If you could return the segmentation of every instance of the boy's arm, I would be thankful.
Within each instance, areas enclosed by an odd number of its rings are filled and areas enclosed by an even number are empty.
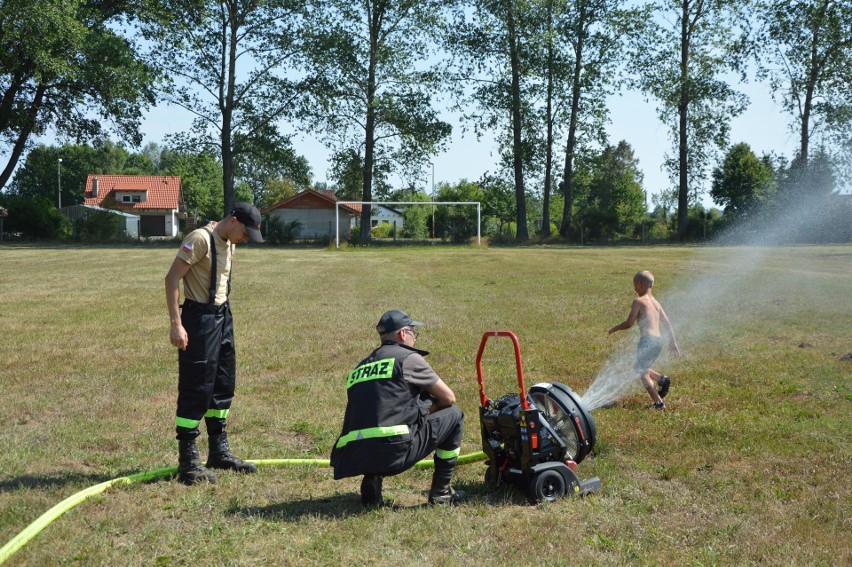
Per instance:
[[[675,337],[674,331],[669,319],[661,305],[660,308],[660,312],[661,318],[670,337],[670,351],[674,353],[676,357],[681,355],[681,353]]]
[[[631,310],[629,314],[627,319],[623,322],[609,329],[608,334],[611,334],[617,331],[621,330],[625,330],[631,328],[635,323],[638,317],[642,303],[638,300],[634,300],[632,304]]]

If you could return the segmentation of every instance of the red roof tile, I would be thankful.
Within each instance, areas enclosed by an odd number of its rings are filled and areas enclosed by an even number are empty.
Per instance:
[[[331,191],[318,192],[312,189],[306,189],[302,191],[265,208],[261,212],[265,214],[273,210],[280,209],[294,209],[299,208],[322,209],[334,209],[337,200]],[[360,205],[341,205],[340,208],[351,213],[356,213],[360,211]]]
[[[179,210],[184,201],[181,189],[181,178],[177,176],[144,176],[122,175],[90,175],[87,178],[84,195],[86,205],[105,207],[128,211],[141,210]],[[129,192],[134,193],[145,192],[147,200],[137,203],[124,203],[116,200],[116,192]],[[98,196],[93,195],[93,180],[97,178]]]

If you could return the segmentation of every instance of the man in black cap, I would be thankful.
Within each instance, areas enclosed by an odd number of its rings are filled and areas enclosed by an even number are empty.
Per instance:
[[[178,479],[184,483],[215,482],[217,476],[207,468],[229,469],[249,473],[257,471],[255,465],[241,460],[231,452],[225,427],[234,394],[236,360],[232,316],[228,300],[234,245],[250,241],[263,242],[260,230],[261,216],[257,208],[248,203],[237,203],[228,217],[218,223],[212,222],[186,236],[165,279],[166,298],[170,321],[170,341],[178,349],[179,373],[176,428],[179,445]],[[209,440],[209,453],[206,467],[202,466],[196,442],[202,417],[205,421]],[[181,306],[179,284],[182,279],[185,301]]]
[[[462,500],[464,493],[451,488],[452,473],[459,453],[463,430],[463,413],[455,404],[455,394],[438,376],[424,358],[429,352],[413,348],[418,334],[415,328],[423,325],[402,311],[392,310],[383,314],[376,328],[382,343],[347,376],[346,387],[348,400],[341,434],[332,450],[331,459],[335,479],[364,475],[361,485],[361,501],[366,506],[383,506],[382,489],[383,477],[395,475],[409,469],[433,451],[435,468],[428,500],[432,504],[452,504]]]

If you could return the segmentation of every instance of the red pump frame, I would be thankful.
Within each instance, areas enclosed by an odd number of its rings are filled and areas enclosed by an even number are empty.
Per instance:
[[[501,336],[508,337],[512,340],[514,348],[518,385],[520,389],[519,394],[522,410],[530,410],[530,406],[526,395],[524,381],[520,348],[518,339],[514,333],[510,331],[500,331],[496,330],[484,333],[481,341],[476,360],[477,372],[481,405],[484,408],[488,406],[488,399],[485,394],[484,380],[482,366],[482,358],[488,338]]]

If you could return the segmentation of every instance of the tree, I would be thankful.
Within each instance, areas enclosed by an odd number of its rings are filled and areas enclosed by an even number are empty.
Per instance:
[[[191,134],[175,136],[174,143],[185,149],[193,148],[219,157],[222,165],[223,212],[229,212],[235,201],[235,178],[239,163],[248,163],[248,156],[256,152],[264,153],[283,142],[279,124],[294,111],[299,93],[298,86],[285,75],[301,48],[299,43],[304,4],[298,0],[164,0],[157,3],[159,11],[145,22],[144,35],[153,43],[150,58],[163,68],[170,81],[164,93],[166,102],[186,109],[195,116]]]
[[[730,119],[744,111],[747,100],[720,77],[729,72],[742,72],[742,58],[746,44],[749,2],[740,0],[658,0],[656,17],[633,47],[633,59],[639,73],[636,83],[644,92],[658,101],[657,111],[661,121],[670,125],[677,152],[677,158],[668,157],[665,164],[678,188],[677,223],[678,239],[686,237],[689,202],[698,200],[699,188],[716,149],[727,146]]]
[[[86,144],[55,146],[38,145],[29,152],[21,167],[17,170],[10,186],[11,193],[25,197],[42,197],[44,201],[58,204],[57,185],[61,175],[62,204],[65,206],[82,203],[84,199],[84,192],[88,174],[108,174],[151,175],[157,173],[149,156],[143,153],[131,153],[123,146],[108,140],[96,141],[93,146]],[[57,162],[62,159],[61,168]]]
[[[509,165],[514,189],[517,228],[516,239],[523,241],[529,238],[526,207],[525,167],[529,168],[536,143],[532,108],[533,104],[531,69],[535,51],[537,17],[529,0],[470,0],[467,8],[457,11],[447,38],[447,45],[454,57],[455,81],[460,99],[459,107],[465,108],[465,117],[473,126],[475,132],[496,131]]]
[[[406,206],[402,209],[403,217],[403,236],[407,238],[424,239],[429,237],[429,226],[432,209],[428,206],[431,201],[430,196],[411,187],[403,189],[397,190],[390,195],[390,201],[413,202],[421,202],[425,204]]]
[[[617,146],[607,145],[600,154],[589,160],[585,179],[581,183],[579,211],[587,236],[591,238],[607,238],[630,235],[645,215],[644,192],[641,185],[642,175],[632,149],[626,141],[620,141]]]
[[[142,62],[135,46],[118,31],[137,17],[136,2],[103,2],[91,0],[42,0],[38,2],[23,0],[4,0],[0,5],[0,145],[8,151],[8,158],[0,176],[0,189],[6,185],[19,161],[30,144],[31,136],[52,128],[58,136],[73,139],[98,138],[109,125],[123,138],[138,143],[141,139],[138,129],[142,111],[154,102],[153,86],[155,75],[151,67]]]
[[[207,153],[194,153],[166,148],[161,152],[160,163],[161,175],[173,175],[181,177],[181,187],[188,211],[203,218],[218,220],[222,218],[224,192],[222,184],[223,180],[222,167],[215,155]]]
[[[312,102],[304,111],[329,145],[361,159],[360,201],[372,201],[377,189],[376,176],[378,171],[418,171],[429,155],[440,149],[451,131],[450,125],[440,120],[432,104],[432,97],[439,87],[439,79],[427,63],[446,3],[439,0],[366,0],[354,3],[349,0],[315,0],[307,51],[309,61],[306,69],[313,81]],[[370,206],[364,206],[361,213],[360,236],[362,243],[370,240]],[[387,195],[389,186],[381,190]],[[361,141],[353,147],[353,140]]]
[[[253,151],[241,154],[235,157],[235,177],[249,188],[251,196],[250,201],[262,209],[294,194],[300,188],[311,186],[311,170],[306,158],[297,154],[293,148],[290,140],[284,137],[270,135],[264,143],[258,143],[253,146]]]
[[[570,87],[565,100],[566,107],[559,113],[567,117],[567,138],[565,143],[564,166],[560,186],[564,201],[560,230],[562,237],[570,237],[572,230],[571,223],[572,217],[574,178],[574,164],[582,137],[588,140],[600,140],[605,138],[603,127],[608,118],[605,100],[611,88],[619,85],[617,68],[620,63],[627,38],[635,37],[647,22],[648,17],[647,8],[626,10],[621,8],[622,0],[578,0],[562,4],[564,8],[557,13],[556,25],[558,44],[568,47],[565,64],[570,73],[567,83]]]
[[[510,223],[516,219],[516,203],[514,197],[513,188],[511,184],[500,178],[486,173],[477,183],[482,189],[483,194],[482,199],[482,215],[495,219],[498,224],[498,234],[502,234],[504,224]]]
[[[725,214],[737,217],[743,216],[755,207],[766,203],[775,191],[774,171],[768,156],[761,160],[753,152],[747,143],[738,143],[729,150],[720,166],[714,169],[712,176],[712,188],[710,194],[714,201],[725,208]]]
[[[839,148],[852,141],[852,100],[850,96],[852,81],[849,70],[852,65],[852,4],[847,0],[768,0],[761,11],[763,26],[761,41],[764,47],[761,53],[763,59],[758,76],[769,80],[774,100],[780,99],[783,108],[796,119],[791,126],[799,135],[799,156],[805,165],[809,160],[810,142],[814,136],[820,136],[827,143]],[[847,168],[851,165],[847,146]]]
[[[441,238],[448,238],[454,243],[464,243],[477,234],[476,213],[476,207],[472,205],[457,205],[451,206],[435,207],[435,236]],[[483,200],[483,191],[477,184],[466,180],[461,180],[453,185],[445,183],[439,184],[436,197],[436,202],[474,202]]]

